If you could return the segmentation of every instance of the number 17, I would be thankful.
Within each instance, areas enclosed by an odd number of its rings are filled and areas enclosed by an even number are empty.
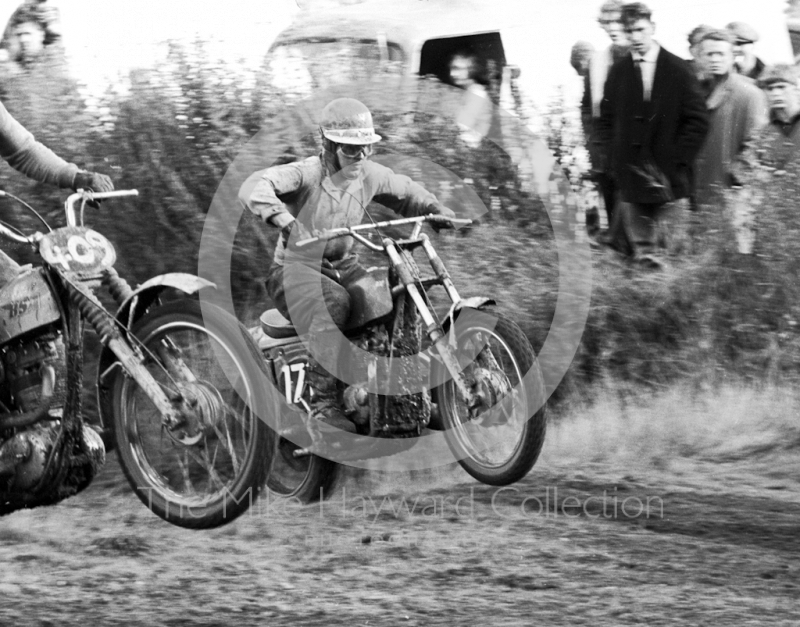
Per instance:
[[[299,363],[284,365],[281,371],[285,382],[285,395],[288,403],[299,403],[302,397],[305,381],[305,363]],[[298,372],[297,383],[293,394],[292,391],[292,372]]]

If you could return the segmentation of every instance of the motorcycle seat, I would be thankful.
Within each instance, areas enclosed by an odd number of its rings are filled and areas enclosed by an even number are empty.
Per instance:
[[[262,329],[266,335],[272,338],[279,339],[288,338],[297,336],[297,332],[291,322],[287,319],[276,309],[269,309],[260,316],[260,321]]]

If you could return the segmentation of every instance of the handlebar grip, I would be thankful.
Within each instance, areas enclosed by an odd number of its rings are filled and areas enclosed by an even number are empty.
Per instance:
[[[130,196],[138,196],[139,194],[138,190],[134,189],[129,190],[118,190],[107,192],[88,192],[94,200],[101,200],[110,198]]]

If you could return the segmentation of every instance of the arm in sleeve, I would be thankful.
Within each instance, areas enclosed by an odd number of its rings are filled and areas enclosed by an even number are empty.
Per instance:
[[[582,127],[584,132],[584,136],[587,142],[589,141],[592,133],[592,100],[590,75],[588,71],[584,77],[584,90],[580,106]]]
[[[604,86],[603,98],[600,103],[600,116],[592,121],[593,130],[591,140],[592,151],[598,163],[593,163],[594,169],[605,170],[610,162],[610,156],[616,110],[616,87],[620,70],[620,65],[616,64],[610,70]]]
[[[239,200],[245,207],[265,221],[269,221],[276,214],[289,211],[279,197],[299,190],[303,183],[303,176],[301,167],[295,163],[283,165],[275,166],[259,171],[250,176],[241,187],[239,193]]]
[[[752,96],[748,102],[747,117],[745,122],[744,143],[740,148],[740,152],[753,142],[754,136],[763,128],[768,124],[768,104],[766,96],[762,90],[754,91]]]
[[[78,166],[67,162],[58,156],[47,147],[35,140],[34,136],[12,117],[0,102],[0,157],[7,161],[10,166],[28,177],[43,183],[54,184],[65,189],[72,186],[75,175],[79,170]]]
[[[678,160],[681,164],[688,165],[693,163],[706,137],[709,127],[709,119],[706,105],[699,82],[688,67],[681,66],[681,74],[679,78],[684,81],[680,107],[678,134],[676,139]]]
[[[386,206],[404,217],[410,217],[438,212],[442,205],[433,194],[427,191],[423,187],[406,176],[397,174],[387,167],[371,162],[374,167],[375,189],[374,200]]]
[[[757,157],[757,145],[763,130],[768,125],[768,107],[766,97],[760,89],[748,99],[744,128],[742,136],[742,144],[737,147],[737,152],[729,166],[730,185],[741,185],[751,178],[756,169]]]

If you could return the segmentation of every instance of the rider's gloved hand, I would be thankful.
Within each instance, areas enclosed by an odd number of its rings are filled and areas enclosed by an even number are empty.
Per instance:
[[[111,178],[103,174],[85,171],[78,171],[73,179],[72,188],[75,190],[81,189],[98,193],[114,191],[114,186]]]
[[[295,220],[291,220],[282,227],[280,233],[280,238],[282,242],[284,248],[288,248],[289,238],[295,225]]]
[[[429,214],[429,221],[432,227],[437,233],[442,229],[450,229],[455,227],[449,219],[456,217],[455,213],[450,209],[441,205],[436,212]]]

